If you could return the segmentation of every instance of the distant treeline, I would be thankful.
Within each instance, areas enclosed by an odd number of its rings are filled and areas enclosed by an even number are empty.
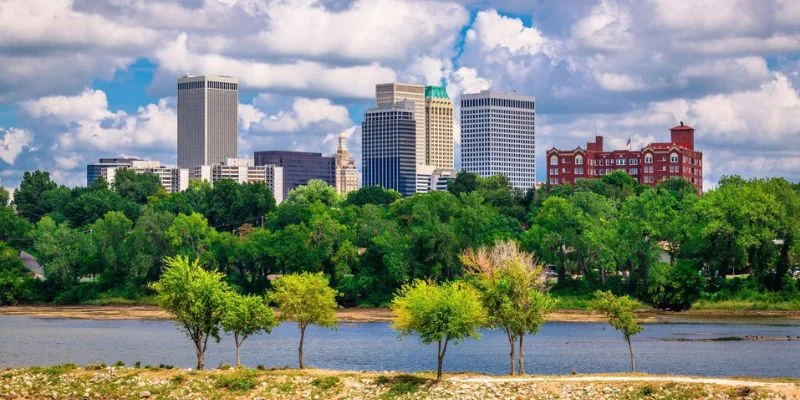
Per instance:
[[[526,192],[513,188],[504,176],[484,178],[462,171],[446,190],[402,198],[397,191],[367,186],[343,198],[321,180],[293,189],[285,202],[277,206],[272,193],[264,184],[241,184],[223,180],[212,185],[194,180],[185,192],[167,194],[155,175],[120,171],[110,187],[101,178],[90,187],[68,188],[52,182],[47,171],[26,172],[14,196],[15,213],[7,203],[7,193],[0,193],[0,287],[2,303],[31,302],[80,303],[114,297],[134,301],[152,294],[147,284],[160,278],[166,256],[185,255],[223,273],[229,283],[244,293],[262,293],[269,288],[271,275],[300,272],[322,272],[327,276],[341,306],[387,306],[400,286],[417,278],[438,281],[459,280],[462,276],[461,251],[511,239],[555,271],[554,293],[585,294],[601,289],[633,296],[658,308],[685,309],[703,292],[733,291],[726,274],[750,274],[735,284],[766,293],[797,294],[799,285],[790,275],[800,256],[800,186],[781,178],[746,180],[736,176],[723,178],[717,188],[698,197],[690,183],[676,179],[665,181],[655,189],[642,186],[624,172],[614,172],[600,179]],[[15,254],[23,249],[37,256],[47,279],[37,282],[26,275]]]

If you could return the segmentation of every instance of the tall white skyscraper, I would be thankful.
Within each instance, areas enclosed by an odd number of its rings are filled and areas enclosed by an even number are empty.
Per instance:
[[[453,116],[453,104],[449,97],[445,88],[440,86],[425,86],[425,109],[426,149],[426,160],[425,164],[433,166],[439,169],[447,169],[452,170],[454,166]]]
[[[237,153],[238,123],[237,119],[238,97],[238,81],[234,78],[222,76],[186,76],[177,80],[178,114],[178,149],[177,160],[180,168],[193,168],[197,166],[221,163],[228,158],[235,158]]]
[[[407,196],[414,194],[417,190],[416,179],[415,141],[416,123],[414,119],[415,103],[411,101],[403,101],[395,104],[385,104],[366,111],[362,125],[362,159],[363,177],[362,181],[364,187],[379,185],[385,188],[399,191],[402,195]]]
[[[463,94],[461,98],[461,151],[462,167],[465,171],[476,173],[482,177],[497,175],[504,175],[508,177],[513,186],[524,190],[533,187],[535,183],[535,98],[511,92],[503,92],[484,90],[479,93]]]
[[[426,134],[426,125],[425,86],[421,85],[401,83],[376,84],[376,104],[379,108],[384,105],[391,105],[408,100],[413,102],[414,119],[416,123],[415,136],[415,154],[416,164],[426,164],[426,153],[427,149]]]

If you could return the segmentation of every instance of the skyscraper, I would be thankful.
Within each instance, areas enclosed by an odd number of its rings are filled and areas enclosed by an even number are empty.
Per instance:
[[[426,141],[425,94],[425,86],[422,85],[399,83],[376,84],[376,105],[379,107],[383,105],[390,105],[407,100],[413,101],[413,106],[415,125],[415,164],[426,164]]]
[[[425,86],[425,126],[426,138],[425,164],[433,166],[439,169],[446,169],[450,170],[454,168],[453,118],[453,103],[449,98],[445,88],[438,86]]]
[[[297,186],[306,185],[310,179],[319,179],[324,181],[330,186],[335,187],[336,183],[336,167],[335,158],[331,156],[324,156],[320,153],[303,152],[295,151],[256,151],[254,154],[255,166],[261,166],[271,164],[283,168],[284,179],[283,180],[283,199],[288,198],[288,193]]]
[[[238,96],[238,81],[234,78],[222,76],[185,76],[177,80],[178,114],[178,164],[180,168],[191,168],[201,165],[209,165],[223,162],[228,158],[235,158],[237,154],[238,123],[237,118]]]
[[[336,190],[341,195],[345,195],[350,192],[358,190],[358,172],[354,160],[348,151],[345,144],[346,138],[342,132],[339,137],[339,143],[336,155],[335,154],[336,174]]]
[[[535,98],[514,93],[485,90],[478,93],[461,95],[461,144],[462,166],[464,170],[486,177],[496,175],[505,175],[516,188],[524,189],[533,188],[535,180]]]
[[[416,148],[415,143],[417,122],[414,118],[417,102],[406,100],[393,104],[384,104],[378,107],[367,110],[362,125],[362,156],[363,186],[379,185],[385,188],[397,190],[404,196],[413,195],[416,191]]]

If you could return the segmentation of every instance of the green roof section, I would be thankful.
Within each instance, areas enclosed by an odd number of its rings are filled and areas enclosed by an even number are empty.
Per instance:
[[[425,86],[425,98],[436,98],[449,99],[447,92],[445,88],[441,86]]]

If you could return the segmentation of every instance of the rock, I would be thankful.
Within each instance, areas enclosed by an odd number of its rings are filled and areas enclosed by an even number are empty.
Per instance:
[[[149,398],[151,395],[152,394],[148,391],[141,391],[139,395],[140,398]]]

